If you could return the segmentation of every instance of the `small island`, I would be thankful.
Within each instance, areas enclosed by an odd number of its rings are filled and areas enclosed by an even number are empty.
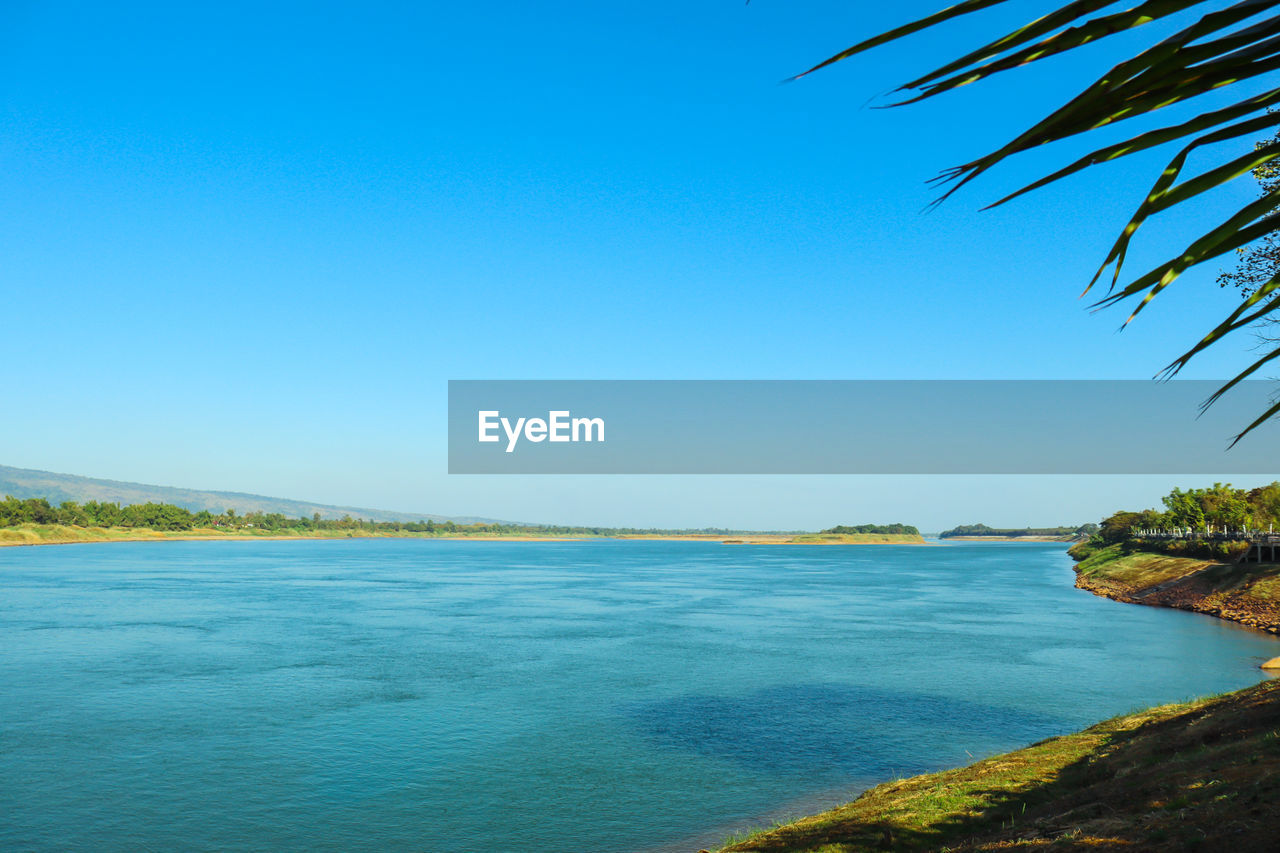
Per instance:
[[[981,523],[960,525],[937,534],[940,539],[987,541],[1058,541],[1063,542],[1078,541],[1090,535],[1097,530],[1098,524],[1087,524],[1079,526],[1063,526],[1047,528],[993,528]]]
[[[919,545],[926,544],[924,538],[916,527],[899,523],[885,525],[867,524],[853,526],[838,525],[813,534],[804,534],[793,537],[788,544],[915,544]]]

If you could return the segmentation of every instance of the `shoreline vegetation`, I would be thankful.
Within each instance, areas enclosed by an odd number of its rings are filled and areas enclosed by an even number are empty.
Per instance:
[[[939,537],[940,541],[951,542],[959,542],[1026,543],[1042,543],[1049,542],[1068,543],[1076,541],[1075,537],[1039,536],[1032,535],[1016,536],[982,535],[974,536],[959,536]]]
[[[463,529],[436,532],[354,529],[296,531],[287,529],[251,528],[247,529],[193,528],[178,530],[159,530],[143,527],[84,527],[71,525],[25,523],[0,528],[0,547],[125,542],[286,540],[328,540],[396,538],[483,542],[575,542],[604,539],[646,541],[697,541],[736,545],[935,545],[918,536],[877,534],[832,535],[824,534],[727,534],[683,533],[601,533],[501,532]]]
[[[1075,567],[1077,587],[1117,601],[1187,610],[1217,617],[1280,636],[1280,564],[1239,564],[1139,550],[1127,550],[1124,544],[1113,544],[1100,549],[1073,548],[1075,558],[1079,560]]]
[[[984,524],[979,524],[961,525],[939,533],[938,538],[942,540],[977,541],[1071,542],[1086,539],[1098,531],[1098,524],[1087,524],[1076,527],[1062,526],[1051,528],[992,528]]]
[[[1280,482],[1246,491],[1216,482],[1211,488],[1174,490],[1161,500],[1165,510],[1119,511],[1104,519],[1091,537],[1067,550],[1076,563],[1076,587],[1122,602],[1182,609],[1218,617],[1273,634],[1280,634],[1280,563],[1244,562],[1256,538],[1268,539],[1280,518]]]
[[[653,529],[514,524],[501,522],[461,524],[451,521],[374,521],[354,518],[326,519],[316,513],[311,517],[289,518],[281,514],[255,512],[239,515],[231,508],[217,515],[207,510],[192,511],[181,506],[153,502],[123,505],[93,500],[80,504],[69,500],[55,507],[45,498],[18,499],[7,495],[0,503],[0,546],[8,546],[109,542],[283,539],[419,538],[477,541],[560,542],[605,539],[720,542],[724,544],[784,545],[927,544],[917,529],[904,524],[838,526],[816,533],[797,531],[747,531],[727,529]]]
[[[407,538],[476,541],[532,541],[565,542],[580,541],[588,537],[560,535],[528,535],[468,533],[430,533],[366,531],[313,531],[309,532],[260,530],[223,530],[215,528],[194,528],[177,531],[166,531],[147,528],[101,527],[82,527],[53,524],[23,524],[0,529],[0,547],[128,542],[207,541],[338,540],[385,538]]]

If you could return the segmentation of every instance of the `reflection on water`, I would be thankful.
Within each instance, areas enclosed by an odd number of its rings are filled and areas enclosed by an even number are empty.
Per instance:
[[[733,760],[749,770],[775,774],[805,774],[828,778],[871,778],[938,769],[941,745],[987,741],[993,732],[1017,744],[1033,742],[1068,728],[1063,720],[1028,711],[949,698],[845,684],[800,684],[775,686],[730,697],[687,695],[629,708],[628,716],[638,732],[658,747]]]

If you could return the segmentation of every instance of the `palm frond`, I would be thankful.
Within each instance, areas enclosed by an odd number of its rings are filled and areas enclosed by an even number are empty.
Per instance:
[[[894,91],[910,94],[889,106],[911,104],[1178,15],[1201,13],[1171,35],[1153,40],[1133,56],[1109,68],[1062,105],[993,152],[942,172],[936,181],[947,186],[935,204],[1009,158],[1031,149],[1146,115],[1280,70],[1280,0],[1241,0],[1225,7],[1211,0],[1074,0],[914,78]],[[1085,291],[1111,266],[1112,276],[1108,294],[1095,308],[1142,296],[1125,324],[1189,269],[1280,230],[1280,190],[1267,192],[1191,242],[1179,254],[1120,287],[1121,270],[1134,236],[1151,217],[1199,198],[1203,194],[1249,176],[1256,169],[1280,158],[1280,141],[1269,142],[1247,153],[1230,155],[1189,177],[1183,177],[1189,155],[1213,145],[1266,131],[1280,124],[1280,87],[1274,86],[1176,124],[1149,130],[1098,149],[988,205],[997,206],[1090,167],[1191,137],[1165,167],[1120,233]],[[1172,376],[1201,351],[1280,307],[1280,274],[1255,292],[1162,373]],[[818,64],[793,79],[953,19],[983,11],[1005,0],[968,0],[913,22],[864,40]],[[1259,359],[1219,389],[1206,406],[1280,355],[1280,349]],[[1236,441],[1280,411],[1280,402],[1243,430]]]

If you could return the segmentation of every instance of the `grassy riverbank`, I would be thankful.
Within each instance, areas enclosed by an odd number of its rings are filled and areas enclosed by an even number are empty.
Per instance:
[[[726,538],[724,534],[624,534],[609,536],[569,535],[536,532],[504,533],[480,531],[424,532],[362,529],[344,530],[238,529],[198,528],[176,531],[166,531],[135,527],[86,527],[58,524],[22,524],[0,528],[0,546],[68,544],[94,542],[219,540],[391,538],[439,539],[477,541],[497,541],[558,542],[605,538],[652,541],[700,541],[731,544],[796,544],[800,545],[881,544],[928,544],[918,535],[862,534],[743,534]]]
[[[1133,550],[1120,543],[1104,547],[1078,546],[1069,552],[1079,561],[1076,567],[1078,587],[1119,601],[1184,609],[1216,616],[1280,635],[1280,564],[1236,564]]]
[[[212,528],[199,528],[177,531],[168,531],[131,527],[83,527],[55,524],[23,524],[11,527],[0,528],[0,546],[45,545],[99,542],[148,541],[237,540],[387,538],[409,538],[489,541],[575,541],[582,538],[554,535],[479,533],[430,533],[357,530],[326,530],[308,531],[241,529],[228,531]]]
[[[882,784],[843,807],[759,833],[723,848],[723,852],[768,851],[774,853],[846,853],[853,851],[993,850],[1017,846],[1060,849],[1140,849],[1264,851],[1274,849],[1275,825],[1280,815],[1280,680],[1221,696],[1149,709],[961,768]]]

